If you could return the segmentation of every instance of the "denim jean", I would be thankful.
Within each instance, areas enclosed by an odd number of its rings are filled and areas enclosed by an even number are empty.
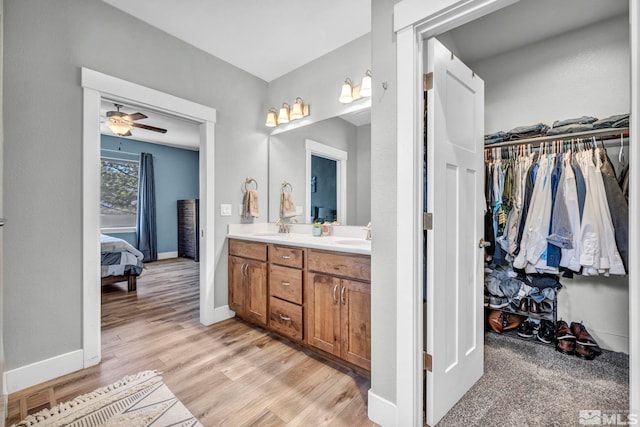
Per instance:
[[[500,288],[502,292],[509,300],[513,300],[519,293],[520,290],[524,283],[515,278],[510,278],[500,283]]]
[[[548,125],[542,123],[538,123],[538,124],[526,126],[522,126],[514,128],[507,132],[509,135],[509,140],[515,140],[527,138],[541,135],[545,135],[549,129]]]
[[[575,124],[590,124],[598,120],[597,119],[597,118],[590,116],[580,116],[582,117],[569,119],[559,121],[555,121],[552,126],[554,128]]]
[[[616,245],[626,271],[629,272],[628,263],[628,227],[629,223],[628,204],[617,182],[614,170],[608,157],[605,150],[600,150],[602,162],[601,171],[607,200],[614,229]]]
[[[549,229],[549,233],[551,233],[554,219],[553,216],[554,206],[556,202],[556,198],[558,186],[562,172],[562,166],[563,154],[557,154],[556,159],[555,166],[551,176],[551,213]],[[559,267],[561,252],[559,247],[547,241],[547,248],[546,252],[547,266],[552,267]]]
[[[583,132],[593,130],[594,128],[592,124],[570,124],[565,126],[555,127],[547,131],[547,136],[551,136],[556,135],[572,133]]]
[[[595,121],[593,124],[594,129],[614,127],[614,124],[629,119],[629,114],[621,114],[619,115],[615,115]],[[621,127],[623,126],[618,126]]]

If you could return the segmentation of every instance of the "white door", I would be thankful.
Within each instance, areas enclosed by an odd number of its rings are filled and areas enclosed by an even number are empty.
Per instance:
[[[427,178],[428,208],[433,214],[433,229],[427,233],[427,353],[432,355],[432,371],[427,373],[427,423],[433,427],[483,374],[483,250],[478,247],[483,233],[483,213],[484,207],[483,184],[484,82],[439,42],[435,38],[427,41],[427,56],[426,73],[432,73],[433,87],[428,91],[427,138]]]

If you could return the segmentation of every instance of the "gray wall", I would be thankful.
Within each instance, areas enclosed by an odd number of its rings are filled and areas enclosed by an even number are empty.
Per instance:
[[[216,108],[218,112],[216,128],[216,207],[221,203],[241,203],[241,186],[246,176],[252,176],[260,182],[267,182],[267,138],[264,126],[264,112],[256,99],[266,98],[267,83],[174,38],[98,0],[9,0],[4,3],[5,21],[4,119],[5,125],[4,168],[4,213],[11,223],[4,231],[4,326],[7,369],[11,369],[81,348],[82,298],[81,270],[82,248],[81,212],[82,92],[80,85],[80,67],[86,67]],[[216,273],[215,306],[227,305],[227,270],[225,237],[227,223],[239,221],[239,216],[219,218],[216,224]]]
[[[396,126],[396,43],[393,28],[393,7],[397,0],[374,0],[372,4],[372,60],[373,80],[371,139],[371,185],[372,257],[372,287],[371,291],[372,315],[372,366],[371,389],[374,394],[396,404],[396,270],[397,263],[396,248],[396,195],[397,191],[396,166],[397,155]],[[387,82],[388,88],[385,92],[381,86],[381,82]]]
[[[371,219],[371,194],[372,190],[371,185],[371,124],[357,127],[357,150],[358,154],[357,163],[357,218],[355,224],[360,225],[366,225]]]

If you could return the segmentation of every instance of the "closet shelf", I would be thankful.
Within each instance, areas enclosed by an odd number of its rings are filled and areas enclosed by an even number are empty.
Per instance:
[[[618,136],[621,134],[629,134],[629,127],[623,127],[621,128],[610,128],[598,129],[590,131],[572,133],[538,137],[503,142],[499,143],[489,144],[484,146],[485,149],[502,147],[526,144],[531,144],[562,140],[582,138]]]

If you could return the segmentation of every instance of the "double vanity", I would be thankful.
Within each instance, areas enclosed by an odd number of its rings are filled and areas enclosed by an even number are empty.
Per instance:
[[[289,233],[280,233],[274,224],[230,224],[228,233],[229,253],[229,307],[238,317],[274,332],[292,341],[361,371],[370,371],[371,363],[370,255],[372,242],[366,239],[367,231],[361,227],[335,226],[331,236],[314,237],[310,225],[294,224]]]

